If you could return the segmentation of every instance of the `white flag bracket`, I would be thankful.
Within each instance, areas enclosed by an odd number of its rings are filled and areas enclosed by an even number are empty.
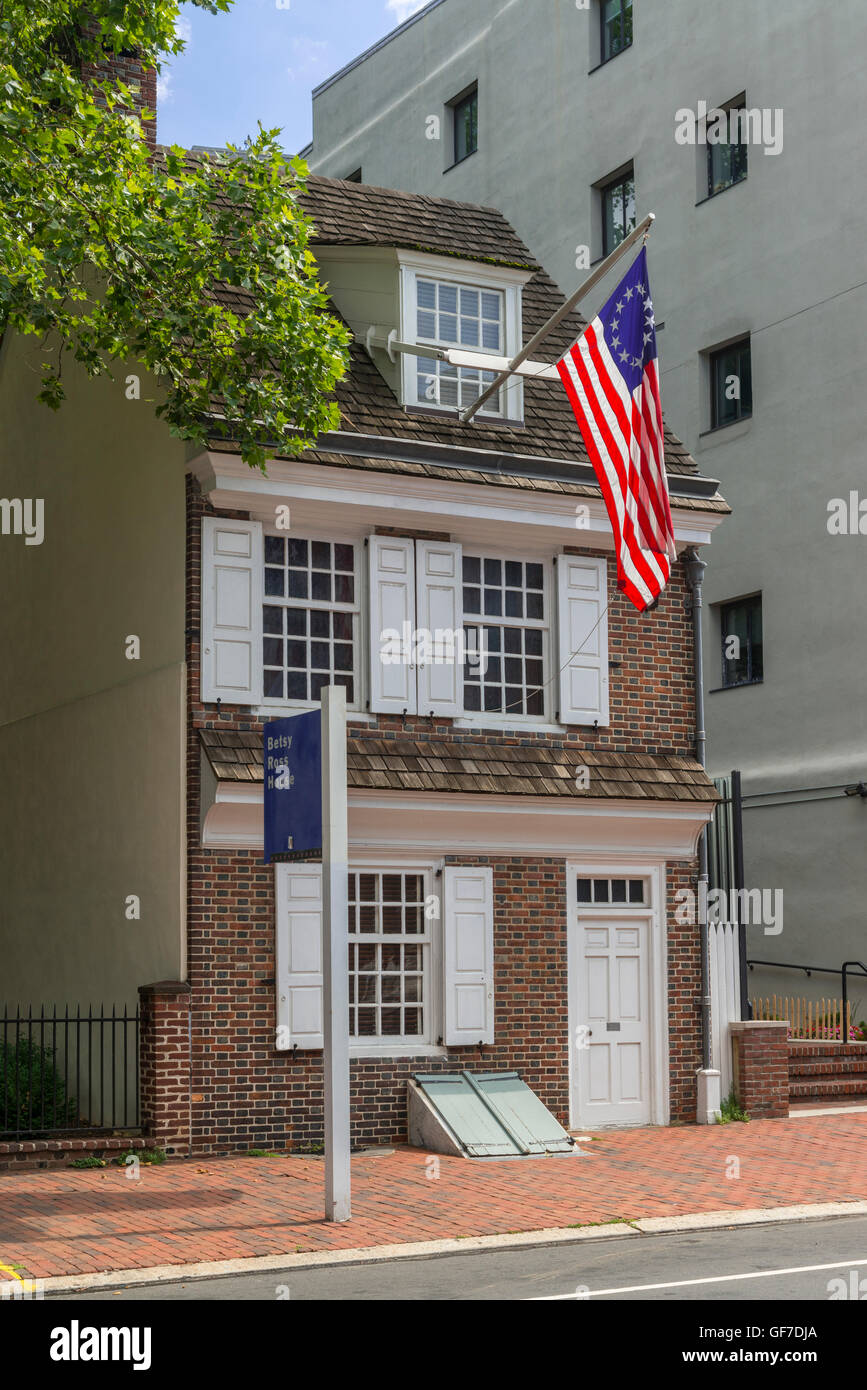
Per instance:
[[[395,330],[390,330],[373,324],[367,331],[356,335],[356,340],[363,345],[371,357],[373,349],[380,349],[387,352],[392,362],[397,360],[395,354],[405,354],[445,362],[452,366],[474,368],[482,371],[505,372],[511,367],[511,359],[472,351],[462,348],[445,348],[424,344],[404,342],[398,339]],[[559,375],[554,365],[526,360],[515,369],[515,374],[549,380],[560,380]]]

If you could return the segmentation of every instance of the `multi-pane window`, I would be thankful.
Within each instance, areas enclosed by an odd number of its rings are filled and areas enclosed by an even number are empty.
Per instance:
[[[710,365],[712,400],[712,427],[716,428],[731,424],[752,414],[751,346],[749,338],[711,354]]]
[[[264,695],[266,700],[317,703],[323,687],[332,684],[346,687],[347,705],[354,705],[357,696],[355,655],[358,643],[358,591],[355,548],[352,544],[266,535],[263,632]]]
[[[721,606],[721,629],[723,682],[724,688],[762,682],[763,678],[762,600],[760,595]]]
[[[367,1042],[409,1039],[428,1042],[430,1002],[427,987],[427,953],[430,942],[429,924],[425,916],[425,876],[416,872],[357,872],[350,872],[348,880],[349,1030],[351,1038]]]
[[[464,670],[464,707],[467,712],[542,717],[545,713],[544,669],[546,656],[547,624],[544,567],[541,563],[466,555],[463,559],[463,607],[468,658]]]
[[[477,151],[478,145],[478,91],[475,89],[453,104],[454,140],[454,162],[458,163]]]
[[[636,226],[635,187],[634,173],[630,172],[609,183],[601,189],[603,221],[603,254],[607,256],[613,252]]]
[[[601,62],[605,62],[632,44],[633,28],[633,0],[601,0],[601,33],[602,47]]]
[[[418,342],[457,347],[502,356],[505,334],[505,296],[501,290],[488,290],[418,277],[416,284],[417,310],[416,334]],[[457,366],[431,358],[420,357],[416,360],[418,402],[462,409],[471,404],[495,378],[495,373]],[[501,399],[495,395],[484,407],[484,413],[501,413]]]
[[[579,904],[591,904],[595,906],[640,905],[646,903],[646,887],[645,880],[640,878],[602,878],[579,877],[577,881],[577,896]]]
[[[741,127],[741,108],[734,108],[724,113],[727,124],[727,139],[722,143],[708,143],[708,196],[712,196],[747,178],[748,170],[748,145]]]

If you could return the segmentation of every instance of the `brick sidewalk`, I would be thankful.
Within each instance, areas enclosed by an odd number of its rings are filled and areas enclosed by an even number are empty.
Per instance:
[[[440,1178],[428,1178],[424,1152],[400,1148],[391,1155],[358,1157],[353,1160],[353,1221],[337,1226],[323,1222],[323,1161],[304,1157],[192,1160],[142,1168],[139,1182],[117,1168],[0,1175],[0,1262],[38,1277],[440,1239],[715,1211],[867,1199],[867,1114],[843,1114],[708,1128],[650,1129],[602,1133],[585,1157],[489,1162],[440,1157]],[[734,1158],[740,1164],[740,1177],[729,1177]]]

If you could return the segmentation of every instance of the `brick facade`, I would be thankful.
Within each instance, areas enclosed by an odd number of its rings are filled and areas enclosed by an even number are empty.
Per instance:
[[[97,64],[86,63],[82,67],[82,76],[86,79],[119,81],[125,83],[133,94],[133,113],[138,117],[144,138],[151,149],[155,149],[157,141],[157,74],[155,69],[144,66],[133,53],[114,54],[107,52],[104,60]],[[152,114],[152,119],[142,120],[142,113],[145,109]]]
[[[189,491],[187,662],[188,666],[188,961],[192,1016],[191,1101],[193,1152],[223,1152],[255,1147],[297,1148],[322,1143],[322,1054],[285,1054],[276,1050],[274,873],[257,852],[205,849],[200,845],[200,728],[261,732],[262,724],[248,709],[200,704],[200,520],[213,511],[191,481]],[[494,856],[453,859],[449,862],[490,863],[494,869],[496,1022],[492,1047],[450,1050],[448,1058],[354,1059],[352,1065],[353,1141],[360,1144],[406,1139],[406,1079],[415,1071],[455,1070],[464,1067],[516,1069],[562,1121],[569,1120],[566,873],[563,858]],[[453,731],[448,719],[379,717],[374,725],[353,727],[357,737],[434,738],[439,734],[494,743],[544,740],[623,752],[635,749],[691,756],[694,733],[692,630],[685,580],[679,566],[656,611],[641,619],[619,594],[613,594],[609,616],[611,675],[611,726],[597,731],[572,729],[555,736],[529,731],[506,739],[500,732]],[[669,864],[669,940],[668,973],[672,1119],[684,1122],[695,1119],[695,1072],[701,1061],[698,930],[674,922],[674,893],[693,885],[694,864]]]

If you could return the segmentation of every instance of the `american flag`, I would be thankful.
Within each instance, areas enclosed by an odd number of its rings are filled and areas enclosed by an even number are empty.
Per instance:
[[[579,339],[557,365],[603,493],[617,548],[618,586],[640,612],[654,602],[667,583],[676,554],[664,458],[664,446],[654,314],[648,275],[646,250],[642,250],[619,286]]]

